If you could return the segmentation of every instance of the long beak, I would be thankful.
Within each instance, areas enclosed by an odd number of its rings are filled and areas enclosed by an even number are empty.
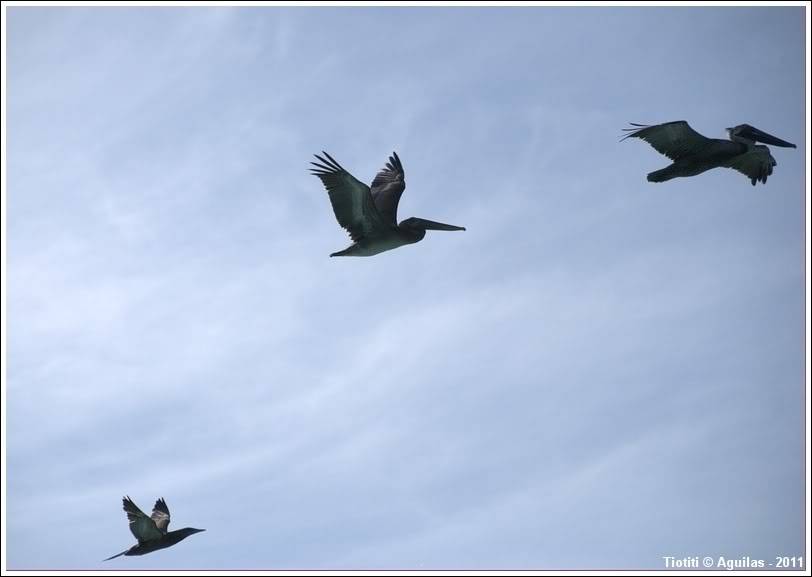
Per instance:
[[[465,227],[441,223],[425,219],[413,217],[404,221],[402,224],[426,230],[457,231],[466,231]]]
[[[102,561],[107,561],[115,558],[126,554],[129,549],[128,549],[116,555],[107,558]]]
[[[780,147],[789,147],[796,148],[796,145],[783,140],[769,134],[754,127],[749,126],[742,134],[754,141],[755,141]]]
[[[427,230],[455,231],[466,231],[465,227],[435,222],[431,222],[429,225],[425,226],[426,231]]]

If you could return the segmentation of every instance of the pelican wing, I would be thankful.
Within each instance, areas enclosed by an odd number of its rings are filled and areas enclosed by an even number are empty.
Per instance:
[[[630,137],[639,138],[647,142],[657,151],[674,161],[701,151],[710,144],[711,140],[693,130],[686,121],[677,121],[651,126],[631,123],[634,128],[622,129],[628,133],[621,140]]]
[[[311,173],[320,178],[328,192],[333,209],[338,223],[348,231],[353,241],[372,235],[386,228],[385,222],[375,205],[370,189],[363,183],[359,181],[343,168],[328,154],[324,152],[324,157],[315,155],[320,162],[310,162],[316,167],[311,169]]]
[[[158,530],[165,534],[167,531],[168,526],[170,522],[170,514],[167,506],[163,498],[159,498],[156,502],[152,511],[151,518]]]
[[[405,174],[400,159],[395,151],[384,168],[378,172],[371,185],[371,193],[376,207],[384,220],[393,225],[396,223],[398,203],[405,188]]]
[[[149,517],[138,508],[128,496],[123,498],[123,508],[127,515],[131,532],[140,543],[153,540],[160,539],[163,535],[156,525],[153,519]]]
[[[734,157],[723,165],[738,171],[750,178],[751,183],[754,187],[758,181],[766,183],[768,176],[772,174],[776,162],[766,146],[756,146],[747,152]]]

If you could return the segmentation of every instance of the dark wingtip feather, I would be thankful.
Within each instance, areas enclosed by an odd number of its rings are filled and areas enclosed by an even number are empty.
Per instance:
[[[336,172],[336,170],[326,165],[321,164],[314,162],[311,161],[311,164],[317,168],[315,169],[311,168],[310,170],[318,170],[324,172],[325,174],[334,173]]]
[[[330,162],[323,157],[318,155],[319,154],[314,154],[314,155],[318,160],[319,162],[324,164],[325,165],[330,166],[331,164]]]
[[[621,142],[630,137],[638,137],[638,134],[643,130],[650,127],[650,125],[647,125],[630,122],[629,124],[634,128],[623,128],[622,130],[628,134],[623,135],[619,142]]]
[[[322,152],[336,168],[336,169],[340,170],[344,170],[342,166],[325,151],[322,151]]]
[[[322,152],[326,157],[319,156],[317,153],[313,155],[320,161],[321,165],[317,164],[319,163],[310,162],[329,172],[340,172],[344,170],[335,160],[326,153]]]

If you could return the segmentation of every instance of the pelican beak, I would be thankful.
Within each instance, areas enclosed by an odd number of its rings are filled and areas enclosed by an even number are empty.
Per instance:
[[[421,223],[426,230],[454,231],[466,231],[465,227],[463,227],[447,224],[437,222],[424,219],[421,219]]]
[[[796,148],[796,145],[773,136],[756,128],[751,127],[750,132],[752,135],[753,140],[767,144],[782,147],[787,147]]]

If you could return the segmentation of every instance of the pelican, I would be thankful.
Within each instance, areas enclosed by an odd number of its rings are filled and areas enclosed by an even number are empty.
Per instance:
[[[167,506],[163,498],[157,500],[149,517],[139,509],[128,496],[123,498],[123,508],[128,517],[130,530],[137,540],[137,544],[118,554],[105,559],[105,561],[121,556],[136,556],[145,554],[174,545],[190,535],[204,531],[206,529],[185,528],[168,532],[167,528],[170,522],[170,514]]]
[[[776,163],[767,146],[757,145],[756,141],[781,147],[796,147],[795,145],[775,137],[747,124],[743,124],[727,129],[729,140],[707,138],[693,130],[686,121],[676,121],[652,126],[632,123],[633,128],[622,129],[628,133],[621,140],[631,137],[640,138],[650,144],[653,148],[673,161],[668,167],[647,174],[647,180],[651,182],[663,182],[676,177],[694,176],[713,168],[722,167],[732,168],[746,175],[754,187],[758,181],[765,184]]]
[[[323,156],[315,155],[319,162],[312,162],[311,172],[321,180],[327,190],[338,223],[349,232],[353,244],[346,249],[330,254],[330,256],[370,256],[408,244],[416,243],[423,239],[427,230],[460,231],[466,228],[412,217],[397,223],[398,202],[405,188],[404,170],[398,156],[394,151],[385,167],[377,173],[370,187],[356,179],[324,151]]]

